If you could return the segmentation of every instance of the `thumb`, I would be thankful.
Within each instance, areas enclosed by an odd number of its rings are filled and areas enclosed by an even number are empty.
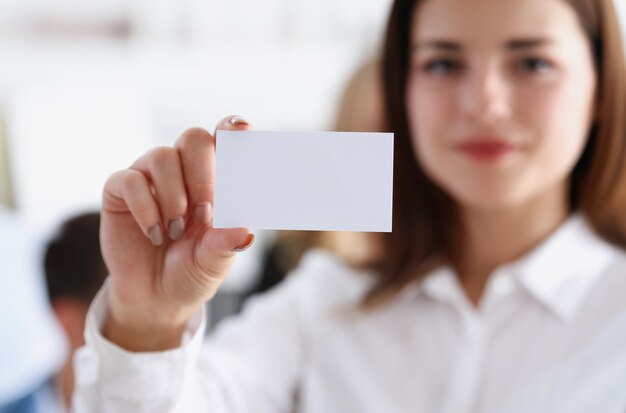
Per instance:
[[[243,251],[252,245],[254,241],[254,236],[247,228],[223,229],[210,228],[206,233],[196,247],[196,263],[201,271],[212,278],[216,281],[222,281],[230,269],[237,253]]]

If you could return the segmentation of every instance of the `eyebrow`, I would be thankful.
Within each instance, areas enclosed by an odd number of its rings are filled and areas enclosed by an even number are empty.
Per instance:
[[[453,52],[460,52],[463,50],[463,46],[457,42],[446,40],[433,39],[419,42],[412,46],[412,50],[416,51],[424,49],[432,49]],[[505,44],[504,49],[511,51],[524,50],[538,47],[553,43],[553,41],[547,38],[525,38],[523,39],[514,39],[509,41]]]

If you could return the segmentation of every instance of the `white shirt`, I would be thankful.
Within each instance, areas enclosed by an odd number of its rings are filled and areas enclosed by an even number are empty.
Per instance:
[[[579,215],[574,215],[542,244],[522,259],[497,269],[490,278],[479,309],[469,304],[451,268],[441,268],[429,274],[424,280],[407,288],[393,303],[370,313],[345,313],[340,309],[356,305],[373,281],[372,274],[355,271],[321,250],[308,254],[298,270],[272,291],[251,300],[241,315],[223,322],[209,339],[203,342],[204,322],[200,313],[189,324],[189,337],[180,348],[164,352],[130,353],[105,340],[99,332],[106,306],[106,286],[92,305],[86,328],[87,346],[81,349],[76,359],[77,387],[74,403],[77,412],[125,412],[300,413],[475,412],[509,413],[520,412],[581,412],[624,413],[626,409],[626,253],[598,238]]]

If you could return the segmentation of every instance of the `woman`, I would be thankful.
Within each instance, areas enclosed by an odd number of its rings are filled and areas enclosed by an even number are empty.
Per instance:
[[[215,294],[237,253],[254,240],[246,229],[218,230],[211,227],[213,143],[211,134],[194,128],[183,135],[173,149],[156,149],[138,160],[129,170],[113,174],[105,186],[101,238],[111,280],[93,304],[86,332],[88,345],[78,359],[79,390],[75,400],[78,411],[336,412],[623,412],[626,408],[626,299],[626,84],[623,51],[612,0],[397,0],[393,8],[385,47],[384,70],[387,121],[396,134],[394,232],[379,239],[382,251],[376,266],[367,271],[354,269],[322,253],[312,254],[284,284],[251,304],[241,318],[225,324],[202,346],[201,305]],[[251,126],[237,116],[222,121],[217,128],[246,130]]]

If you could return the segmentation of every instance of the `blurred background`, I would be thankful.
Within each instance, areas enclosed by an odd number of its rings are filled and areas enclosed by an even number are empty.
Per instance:
[[[110,173],[128,166],[139,154],[156,145],[171,145],[186,127],[201,126],[212,130],[217,121],[228,114],[242,114],[259,130],[332,130],[344,83],[359,64],[377,54],[391,0],[227,0],[1,0],[0,11],[0,203],[19,211],[23,223],[45,239],[63,219],[82,210],[98,208],[102,186]]]
[[[221,116],[241,113],[259,129],[294,130],[331,129],[341,88],[354,67],[377,52],[390,0],[263,0],[106,0],[1,0],[0,7],[0,108],[3,169],[0,175],[0,202],[20,210],[28,224],[46,228],[74,209],[97,206],[103,181],[112,171],[125,167],[145,149],[156,144],[169,145],[189,126],[202,126],[212,129]]]
[[[0,318],[12,311],[22,316],[0,319],[0,413],[10,392],[20,391],[16,365],[34,377],[33,370],[58,369],[67,354],[64,335],[48,330],[56,321],[44,314],[43,254],[49,240],[56,235],[60,224],[77,213],[98,210],[103,183],[112,172],[126,167],[143,152],[156,145],[171,145],[187,127],[200,126],[212,130],[217,121],[228,114],[241,114],[259,130],[337,130],[340,103],[345,101],[345,88],[358,68],[377,57],[391,0],[0,0],[0,213],[3,208],[6,220],[0,219],[0,278],[4,291],[19,291],[10,297],[0,297]],[[279,262],[286,254],[272,249],[278,234],[257,231],[257,243],[239,258],[231,276],[209,308],[209,325],[239,309],[242,299],[251,292],[270,287],[286,266]],[[48,344],[23,352],[30,362],[15,358],[7,365],[11,339],[15,348],[25,342]],[[301,250],[314,243],[309,236],[282,239]],[[339,249],[348,244],[360,247],[359,241],[348,237],[330,242]],[[622,17],[626,21],[626,0],[615,0]],[[21,287],[4,288],[20,279],[26,280]],[[21,326],[24,331],[22,343],[14,332]],[[353,105],[364,100],[352,92]],[[370,68],[361,75],[373,79]],[[259,278],[271,280],[259,286]]]
[[[86,245],[76,245],[76,237],[94,237],[92,221],[60,226],[84,211],[98,211],[103,183],[112,172],[127,167],[151,146],[172,144],[187,127],[200,126],[212,130],[219,119],[230,114],[241,114],[260,130],[336,130],[338,109],[346,83],[357,68],[377,55],[391,0],[0,0],[0,253],[0,292],[0,393],[0,413],[18,411],[32,401],[11,399],[18,394],[26,394],[63,367],[71,351],[80,343],[73,330],[80,329],[86,307],[68,287],[55,293],[61,300],[48,295],[51,286],[43,281],[65,269],[68,279],[53,282],[79,285],[71,280],[80,269],[62,263],[67,255],[93,255]],[[291,246],[289,251],[276,251],[276,233],[258,231],[256,244],[238,259],[230,277],[208,309],[210,328],[224,316],[238,311],[244,298],[277,283],[287,266],[291,266],[316,235],[302,235],[281,240]],[[42,265],[53,239],[58,251],[50,269]],[[83,268],[92,268],[93,282],[101,282],[100,266],[95,258]],[[65,387],[65,378],[58,374],[52,387]]]

